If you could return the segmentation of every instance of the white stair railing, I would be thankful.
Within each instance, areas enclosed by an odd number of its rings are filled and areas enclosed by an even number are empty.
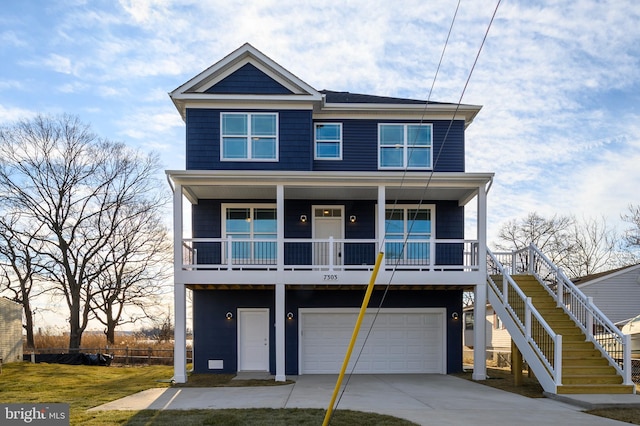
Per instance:
[[[599,310],[592,300],[579,290],[566,276],[558,266],[554,265],[536,246],[532,245],[528,248],[528,273],[534,275],[537,279],[555,299],[558,307],[562,308],[582,330],[590,341],[600,350],[603,355],[618,372],[624,380],[624,384],[629,385],[633,384],[631,370],[631,351],[630,336],[626,335],[617,327]]]
[[[498,315],[503,321],[512,338],[527,361],[544,390],[551,393],[556,393],[557,387],[562,385],[562,336],[555,333],[533,305],[530,297],[526,296],[513,279],[509,272],[515,269],[511,257],[505,266],[505,259],[501,256],[500,260],[489,250],[487,250],[489,293],[488,291],[489,301]],[[495,282],[493,276],[502,276],[502,282]]]

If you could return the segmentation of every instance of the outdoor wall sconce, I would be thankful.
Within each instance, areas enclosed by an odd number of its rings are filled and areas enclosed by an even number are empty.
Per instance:
[[[287,318],[288,320],[292,320],[294,318],[294,314],[292,312],[288,312],[287,314]]]
[[[300,222],[305,223],[307,222],[307,216],[303,214],[300,217]]]
[[[227,320],[231,320],[233,318],[233,314],[231,312],[227,312],[226,314],[226,318]]]
[[[453,312],[451,316],[454,321],[457,321],[459,318],[459,314],[457,312]]]
[[[349,219],[351,223],[355,223],[357,218],[356,217],[355,215],[351,215],[349,218]]]

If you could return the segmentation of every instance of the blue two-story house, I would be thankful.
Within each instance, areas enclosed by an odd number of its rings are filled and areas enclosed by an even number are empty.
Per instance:
[[[193,368],[196,373],[270,372],[279,382],[289,375],[338,373],[379,251],[385,254],[355,353],[361,352],[354,373],[454,373],[462,370],[462,292],[476,291],[476,300],[486,300],[486,200],[493,173],[465,173],[465,130],[479,112],[480,106],[433,102],[315,89],[247,43],[169,94],[186,124],[186,169],[166,171],[174,192],[175,294],[175,382],[186,382],[186,344],[187,291],[191,291],[193,327]],[[475,350],[474,379],[485,378],[484,347]],[[465,239],[465,223],[476,224],[471,239]],[[476,341],[484,341],[484,323],[476,326]]]

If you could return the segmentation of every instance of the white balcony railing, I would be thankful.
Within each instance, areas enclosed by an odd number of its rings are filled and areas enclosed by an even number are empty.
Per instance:
[[[245,270],[249,269],[274,270],[281,268],[285,270],[372,270],[381,242],[374,239],[285,239],[281,242],[275,239],[244,239],[227,237],[225,238],[189,238],[183,240],[183,270]],[[410,270],[434,270],[477,271],[479,267],[478,262],[478,242],[474,240],[450,239],[413,239],[408,241],[386,240],[383,246],[385,253],[385,267]],[[284,249],[279,253],[279,246]]]

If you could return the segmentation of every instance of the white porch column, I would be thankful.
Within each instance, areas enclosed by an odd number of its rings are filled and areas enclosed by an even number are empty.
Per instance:
[[[173,378],[176,383],[186,383],[187,379],[186,368],[186,290],[185,283],[176,281],[180,275],[183,261],[182,256],[183,216],[183,200],[182,185],[176,184],[174,189],[173,200],[174,253],[174,376]]]
[[[278,266],[277,281],[275,285],[275,336],[276,368],[275,381],[286,381],[285,368],[285,295],[284,270],[284,185],[277,185],[277,252]]]
[[[275,333],[276,355],[276,368],[275,381],[286,381],[285,368],[285,286],[282,282],[275,285]]]
[[[378,188],[378,202],[377,206],[378,212],[377,216],[378,220],[377,227],[377,237],[380,244],[377,251],[384,251],[384,247],[382,243],[385,237],[385,225],[386,203],[386,187],[381,184]]]
[[[474,302],[474,367],[472,377],[475,380],[486,380],[486,322],[485,317],[486,313],[487,291],[487,264],[486,260],[487,254],[487,233],[486,229],[487,219],[487,194],[484,186],[478,187],[477,204],[477,227],[478,249],[479,282],[475,285]]]

